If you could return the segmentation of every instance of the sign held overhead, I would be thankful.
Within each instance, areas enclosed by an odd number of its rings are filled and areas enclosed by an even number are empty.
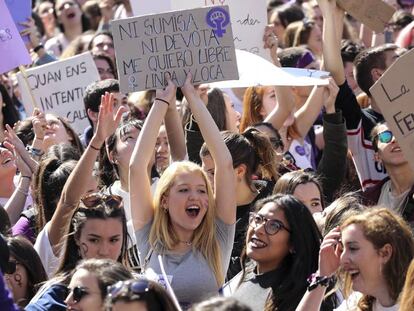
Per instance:
[[[169,74],[173,82],[178,86],[182,86],[189,71],[192,73],[193,83],[198,84],[208,82],[238,79],[237,65],[229,12],[227,5],[218,7],[210,7],[135,17],[112,22],[112,31],[114,39],[118,74],[121,91],[125,93],[166,87],[166,75]]]

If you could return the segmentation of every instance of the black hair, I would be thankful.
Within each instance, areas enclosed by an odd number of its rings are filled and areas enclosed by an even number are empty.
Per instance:
[[[90,29],[90,25],[89,20],[85,15],[82,10],[77,0],[74,0],[74,1],[79,8],[81,12],[81,16],[82,32],[84,32]],[[56,8],[56,1],[49,1],[52,2],[54,5],[54,9],[53,13],[57,22],[57,25],[60,31],[63,33],[65,32],[64,26],[63,24],[59,22],[59,19],[56,13],[57,9]]]
[[[282,67],[296,67],[299,60],[302,56],[307,50],[307,49],[302,46],[298,46],[300,47],[289,47],[284,49],[279,52],[278,53],[278,57]]]
[[[117,261],[126,265],[128,264],[127,257],[127,245],[129,236],[127,231],[126,216],[122,204],[116,208],[103,203],[93,207],[86,207],[80,202],[71,219],[67,234],[64,243],[61,260],[58,268],[56,274],[73,270],[78,263],[82,258],[79,249],[79,247],[76,242],[79,239],[86,222],[90,219],[98,219],[102,220],[115,219],[119,219],[122,224],[122,246],[120,255]]]
[[[2,207],[0,203],[0,234],[7,235],[10,233],[11,225],[11,223],[8,215],[6,211],[3,206]]]
[[[131,129],[135,128],[141,131],[143,125],[143,121],[128,116],[125,117],[118,127],[114,134],[107,138],[106,143],[106,150],[102,151],[100,155],[99,162],[99,175],[100,185],[108,187],[112,185],[119,177],[119,170],[117,164],[110,161],[108,153],[115,152],[115,148],[117,141],[131,131]]]
[[[111,93],[115,92],[119,92],[119,84],[118,80],[112,79],[107,79],[91,83],[85,90],[84,97],[83,99],[86,113],[89,109],[94,112],[99,112],[99,108],[101,101],[101,97],[107,92]],[[88,119],[92,127],[92,122],[88,115]]]
[[[275,14],[277,14],[279,20],[283,27],[286,28],[290,23],[301,20],[306,17],[302,9],[299,5],[287,3],[286,4],[278,7],[274,9]]]
[[[282,277],[274,280],[271,286],[272,291],[267,299],[265,310],[278,310],[291,311],[295,310],[307,289],[307,278],[318,269],[318,263],[320,242],[322,237],[314,220],[307,207],[297,199],[291,195],[285,195],[277,194],[263,199],[256,202],[254,210],[259,211],[266,203],[274,203],[278,209],[282,210],[289,226],[290,230],[289,244],[292,250],[284,259],[279,267]],[[245,275],[246,269],[246,254],[244,253],[242,257],[243,268],[242,281]]]
[[[223,91],[217,88],[214,88],[208,91],[208,102],[206,106],[217,126],[220,131],[228,130],[226,127],[226,109],[225,102],[223,94]]]
[[[375,82],[372,77],[371,70],[375,68],[386,70],[386,52],[391,51],[396,51],[398,48],[398,46],[394,44],[384,44],[379,46],[366,49],[359,53],[355,59],[354,63],[356,71],[356,80],[361,90],[365,92],[371,98],[370,88]]]
[[[18,301],[19,306],[23,307],[33,298],[37,291],[39,285],[44,282],[48,279],[46,272],[44,268],[41,260],[38,254],[31,243],[25,237],[19,236],[6,238],[10,253],[10,256],[13,256],[16,261],[24,267],[27,273],[27,285],[26,296],[23,301]]]
[[[357,55],[364,50],[364,46],[361,44],[351,40],[347,39],[343,39],[342,41],[341,39],[341,54],[343,65],[347,62],[351,62],[353,63]]]
[[[278,164],[276,160],[277,155],[271,144],[269,137],[255,128],[249,127],[241,134],[228,131],[222,132],[223,139],[232,157],[233,163],[233,168],[236,168],[242,164],[246,165],[246,170],[245,177],[247,184],[251,187],[252,191],[257,191],[252,181],[252,175],[260,171],[262,178],[269,180],[277,180],[278,176],[277,171],[277,166]],[[200,151],[200,157],[202,158],[210,154],[207,145],[204,143]]]
[[[117,72],[114,64],[111,58],[106,54],[102,52],[92,52],[92,56],[94,60],[101,59],[99,60],[103,60],[107,62],[114,75],[114,78],[117,79]]]
[[[91,39],[88,45],[88,50],[91,51],[93,46],[93,41],[94,41],[96,37],[103,35],[108,36],[113,42],[113,37],[111,32],[110,31],[106,31],[102,30],[104,31],[99,31],[95,33],[95,34]]]
[[[2,109],[1,113],[3,114],[3,128],[7,124],[13,127],[15,123],[19,121],[19,115],[6,88],[3,84],[0,83],[0,92],[3,99],[3,104],[1,108]]]

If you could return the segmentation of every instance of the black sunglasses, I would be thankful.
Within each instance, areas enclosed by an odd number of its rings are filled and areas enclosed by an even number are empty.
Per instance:
[[[108,195],[100,193],[92,193],[94,194],[87,195],[82,198],[81,197],[81,202],[87,207],[89,208],[98,206],[104,204],[111,208],[118,208],[121,206],[122,202],[122,197],[117,195]]]
[[[78,303],[86,296],[90,294],[86,289],[86,288],[79,286],[72,288],[67,288],[67,295],[68,297],[71,292],[72,294],[73,302]]]
[[[120,281],[113,285],[108,287],[108,293],[110,300],[115,301],[119,297],[126,297],[124,296],[130,297],[134,300],[139,300],[143,298],[150,290],[149,285],[149,281],[144,279],[133,281]],[[131,293],[133,296],[135,297],[131,297]]]
[[[275,219],[268,219],[261,215],[256,213],[251,212],[249,215],[249,225],[254,228],[263,224],[264,222],[264,226],[265,232],[269,235],[274,235],[278,233],[279,231],[283,229],[290,233],[292,232],[280,221]]]

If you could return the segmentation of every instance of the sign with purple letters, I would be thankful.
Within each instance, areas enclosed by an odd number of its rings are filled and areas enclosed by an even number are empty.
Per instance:
[[[31,16],[32,10],[31,12],[31,7],[32,1],[28,0],[5,0],[6,4],[18,30],[20,32],[26,28],[26,27],[20,24],[20,23],[25,22],[29,21],[28,20]],[[28,35],[26,35],[22,37],[24,41],[25,42],[29,42],[29,38]]]
[[[0,69],[0,74],[11,70],[21,65],[25,65],[33,63],[23,41],[16,27],[12,17],[6,5],[5,0],[0,0]]]
[[[112,33],[114,38],[118,75],[120,83],[121,92],[126,93],[151,89],[164,88],[166,84],[166,73],[170,75],[173,82],[178,86],[182,86],[188,72],[192,73],[193,83],[198,84],[215,81],[232,80],[238,79],[238,71],[229,12],[227,6],[216,6],[135,17],[112,22]]]

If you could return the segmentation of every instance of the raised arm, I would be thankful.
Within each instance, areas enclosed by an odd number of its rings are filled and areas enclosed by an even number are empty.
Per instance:
[[[182,90],[189,104],[191,110],[197,122],[215,165],[215,199],[217,216],[226,224],[234,224],[236,220],[235,178],[234,174],[232,157],[211,115],[203,102],[200,98],[191,82],[191,76],[189,73]]]
[[[182,125],[181,119],[177,110],[175,101],[170,103],[167,110],[164,121],[167,135],[170,148],[171,157],[172,161],[181,161],[185,159],[186,155],[186,148],[184,132]]]
[[[157,90],[155,99],[151,109],[146,119],[131,157],[129,168],[129,177],[130,199],[132,217],[135,230],[139,230],[152,220],[153,216],[153,208],[152,197],[150,187],[150,177],[147,170],[148,165],[151,160],[159,129],[169,106],[175,102],[175,96],[176,88],[170,79],[168,79],[168,84],[165,90]]]
[[[325,69],[330,72],[337,85],[342,85],[345,81],[345,75],[340,50],[340,46],[343,28],[343,20],[344,14],[343,10],[337,7],[335,0],[317,0],[323,15],[323,57]]]
[[[293,110],[295,106],[295,101],[293,93],[291,87],[285,86],[275,86],[275,92],[277,101],[277,105],[267,117],[264,121],[265,122],[271,123],[274,128],[279,130],[283,125],[283,124]],[[273,29],[273,25],[266,26],[263,38],[264,44],[264,48],[268,48],[274,65],[278,67],[281,67],[280,63],[277,57],[277,53],[278,39],[274,34]]]
[[[64,234],[71,216],[80,199],[85,193],[86,188],[94,167],[95,162],[101,148],[104,143],[106,138],[113,134],[119,123],[123,112],[125,111],[125,107],[120,107],[114,117],[113,108],[113,94],[106,93],[102,98],[98,118],[97,129],[84,153],[66,182],[55,212],[52,217],[48,233],[50,242],[56,255],[59,255],[59,243]]]
[[[319,268],[316,274],[321,277],[330,277],[336,272],[339,267],[340,263],[340,255],[342,251],[342,247],[339,241],[341,236],[339,228],[333,228],[324,238],[321,244],[319,254]],[[319,311],[324,298],[327,287],[320,285],[311,290],[312,291],[307,290],[301,301],[299,305],[296,309],[296,311]]]

